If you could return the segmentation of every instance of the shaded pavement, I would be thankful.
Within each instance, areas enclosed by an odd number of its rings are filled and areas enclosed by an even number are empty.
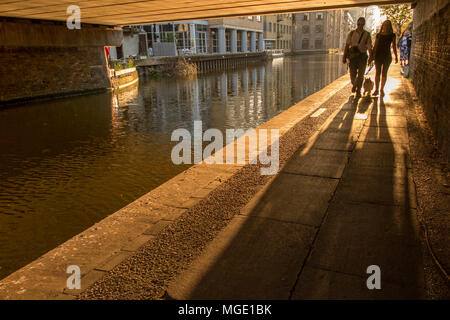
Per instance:
[[[406,95],[410,94],[406,88],[397,66],[391,66],[385,98],[364,98],[354,101],[352,96],[303,147],[299,149],[278,175],[208,246],[202,255],[170,284],[168,294],[176,299],[406,299],[424,298],[423,267],[418,224],[416,218],[416,201],[409,156],[409,142],[406,117]],[[366,282],[369,276],[366,269],[372,265],[379,266],[381,271],[381,290],[368,290]]]

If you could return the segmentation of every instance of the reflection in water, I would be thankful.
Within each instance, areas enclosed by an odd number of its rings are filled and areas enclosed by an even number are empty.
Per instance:
[[[176,142],[172,143],[169,138],[173,130],[179,128],[193,129],[193,120],[203,120],[203,129],[217,128],[223,131],[228,128],[249,128],[257,126],[328,84],[346,72],[345,68],[334,54],[292,57],[270,61],[265,64],[218,73],[202,75],[196,79],[184,80],[141,80],[139,84],[118,94],[107,93],[36,103],[29,103],[17,107],[0,110],[0,244],[0,279],[24,265],[181,172],[189,166],[176,166],[171,163],[170,150]]]

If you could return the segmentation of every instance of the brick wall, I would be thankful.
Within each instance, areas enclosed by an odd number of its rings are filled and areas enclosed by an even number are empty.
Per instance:
[[[424,107],[427,118],[434,132],[436,138],[444,154],[450,159],[450,132],[449,128],[450,120],[450,89],[449,85],[450,61],[450,44],[449,46],[450,32],[449,28],[450,22],[450,6],[448,0],[420,0],[414,10],[414,15],[413,42],[411,56],[411,73],[416,91]]]
[[[0,85],[0,102],[25,98],[60,94],[111,87],[106,72],[106,62],[103,47],[0,47],[0,66],[1,70]]]

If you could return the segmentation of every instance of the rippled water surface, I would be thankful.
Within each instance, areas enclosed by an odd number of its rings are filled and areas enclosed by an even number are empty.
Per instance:
[[[336,55],[309,55],[283,58],[248,67],[204,75],[188,80],[141,80],[139,85],[117,95],[108,93],[54,100],[49,102],[29,103],[0,110],[0,278],[4,277],[173,177],[188,167],[173,165],[170,158],[171,149],[175,143],[170,141],[171,132],[177,128],[192,129],[193,120],[203,120],[203,129],[251,128],[259,125],[345,74],[345,67]]]

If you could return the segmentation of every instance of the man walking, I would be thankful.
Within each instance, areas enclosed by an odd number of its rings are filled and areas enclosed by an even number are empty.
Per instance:
[[[364,77],[364,75],[368,58],[367,51],[372,55],[372,41],[370,33],[364,30],[365,18],[361,17],[357,21],[357,28],[348,34],[344,50],[343,61],[344,65],[349,59],[349,64],[352,87],[352,92],[356,92],[356,97],[361,97],[361,89]]]

